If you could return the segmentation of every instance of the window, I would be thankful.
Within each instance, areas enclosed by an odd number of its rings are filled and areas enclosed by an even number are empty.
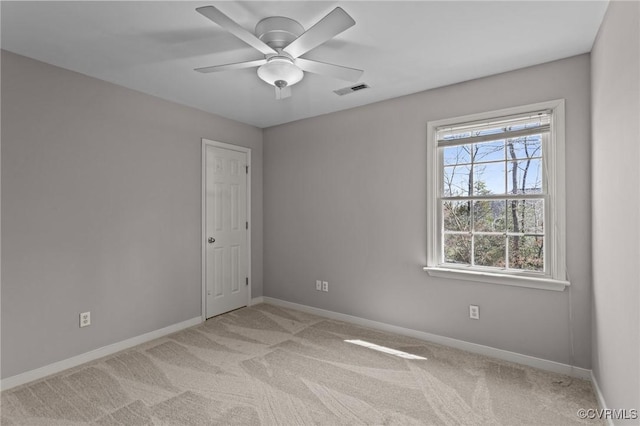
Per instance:
[[[428,179],[428,256],[426,269],[431,275],[545,289],[562,290],[566,287],[564,228],[564,101],[560,100],[487,113],[436,121],[428,123],[429,164]]]

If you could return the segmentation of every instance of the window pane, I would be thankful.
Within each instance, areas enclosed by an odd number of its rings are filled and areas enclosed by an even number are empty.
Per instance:
[[[537,200],[513,200],[507,201],[507,230],[510,232],[519,233],[544,234],[544,200],[541,199]]]
[[[501,235],[476,235],[474,243],[474,263],[479,266],[502,267],[506,267],[505,244],[505,238]]]
[[[470,175],[471,167],[467,165],[465,166],[450,166],[444,167],[443,184],[443,196],[469,196]]]
[[[445,201],[443,204],[443,218],[444,230],[449,231],[470,231],[470,201]]]
[[[444,150],[444,166],[466,163],[471,163],[470,149],[470,145],[463,145],[459,146],[445,147]]]
[[[505,160],[505,151],[504,140],[499,140],[495,141],[491,141],[482,143],[478,143],[474,145],[474,163],[483,162],[501,160]]]
[[[505,232],[506,228],[505,205],[506,200],[489,200],[485,201],[474,201],[474,231],[489,232]]]
[[[537,194],[542,193],[542,163],[541,159],[532,159],[530,160],[519,160],[509,161],[507,180],[508,184],[508,192],[512,194]]]
[[[496,163],[487,163],[474,165],[474,195],[501,194],[505,193],[505,162],[498,162]]]
[[[529,270],[534,271],[544,271],[544,248],[543,246],[544,238],[536,236],[509,236],[509,267],[513,269]]]
[[[539,133],[538,135],[531,135],[507,140],[508,158],[524,159],[542,156],[542,137]]]
[[[471,264],[471,235],[449,234],[444,234],[444,260],[446,263]]]

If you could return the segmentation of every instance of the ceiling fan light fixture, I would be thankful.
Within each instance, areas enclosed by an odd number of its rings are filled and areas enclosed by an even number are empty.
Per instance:
[[[301,81],[304,75],[303,71],[294,64],[289,58],[283,57],[271,57],[267,63],[259,67],[257,71],[259,78],[271,85],[282,88],[283,87],[291,86]]]

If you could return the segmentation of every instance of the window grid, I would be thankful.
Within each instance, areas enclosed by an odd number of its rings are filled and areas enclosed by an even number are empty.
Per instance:
[[[444,161],[444,149],[452,145],[438,146],[442,177],[440,192],[440,224],[441,228],[440,251],[442,264],[451,264],[446,257],[446,235],[468,235],[470,239],[470,250],[467,262],[452,262],[456,264],[467,264],[472,267],[495,268],[507,270],[547,273],[547,238],[543,228],[543,232],[527,232],[523,222],[521,232],[509,232],[509,214],[517,216],[515,210],[519,207],[513,205],[514,200],[517,204],[526,200],[541,200],[545,209],[548,205],[544,173],[539,176],[533,189],[541,192],[534,194],[527,194],[526,182],[524,179],[522,189],[514,183],[509,194],[509,177],[517,179],[518,171],[512,167],[519,167],[521,162],[527,162],[526,173],[533,160],[540,161],[541,172],[544,168],[544,162],[542,148],[548,135],[548,129],[534,129],[527,135],[505,139],[503,135],[496,135],[495,140],[485,139],[481,142],[471,142],[467,144],[457,144],[458,147],[469,147],[470,161],[448,163]],[[539,256],[542,260],[542,268],[529,268],[511,264],[510,244],[519,244],[525,237],[542,238]],[[476,203],[485,201],[504,201],[503,222],[503,230],[499,231],[476,230]],[[476,167],[485,167],[492,164],[503,164],[502,175],[502,193],[492,194],[481,194],[476,179]],[[446,201],[468,201],[469,231],[454,231],[446,229],[444,209]],[[478,237],[503,237],[502,248],[501,266],[487,265],[477,261]],[[449,183],[448,197],[444,188],[447,167],[451,170],[453,177],[457,168],[468,166],[469,183],[467,196],[451,196],[451,179]],[[476,158],[482,143],[495,144],[495,149],[502,150],[502,158],[485,160]],[[514,155],[513,143],[518,141],[523,142],[526,156]],[[527,148],[528,137],[540,140],[538,148],[530,154]],[[543,227],[546,214],[543,209]],[[474,129],[470,129],[472,140]],[[524,212],[522,217],[524,222]]]

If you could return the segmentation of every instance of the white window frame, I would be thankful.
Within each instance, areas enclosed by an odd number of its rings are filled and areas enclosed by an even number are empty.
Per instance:
[[[427,261],[424,270],[431,276],[454,279],[558,291],[562,291],[570,284],[566,277],[566,227],[565,152],[565,104],[564,99],[550,101],[428,122],[427,127]],[[546,273],[533,273],[525,271],[503,270],[494,271],[468,265],[454,265],[442,263],[442,214],[439,201],[442,176],[442,159],[438,150],[436,134],[438,128],[445,126],[456,126],[481,120],[490,120],[508,116],[536,112],[542,110],[551,110],[551,130],[548,138],[543,138],[543,160],[545,164],[547,183],[547,201],[545,208],[545,224],[546,244],[545,251]]]

